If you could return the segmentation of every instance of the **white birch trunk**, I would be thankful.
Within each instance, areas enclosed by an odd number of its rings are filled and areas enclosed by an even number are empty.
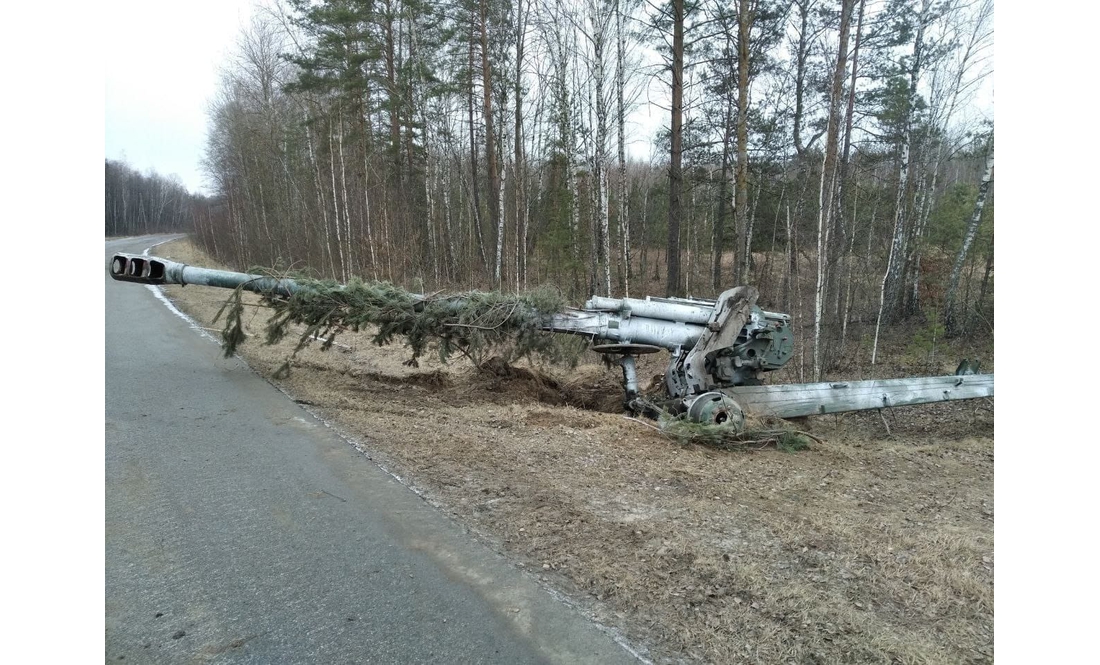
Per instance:
[[[606,47],[608,20],[602,9],[594,1],[590,7],[590,19],[592,27],[594,95],[594,107],[596,118],[596,131],[595,144],[593,149],[594,183],[597,188],[597,221],[600,238],[597,261],[598,269],[602,272],[600,276],[604,293],[610,296],[611,292],[610,263],[610,237],[609,224],[607,144],[608,136],[607,118],[608,112],[605,94],[606,72]]]
[[[786,272],[785,307],[789,311],[793,305],[792,291],[794,287],[793,254],[793,227],[791,218],[790,205],[786,204],[786,241],[785,246]]]
[[[428,210],[427,224],[430,258],[432,265],[434,284],[439,284],[441,275],[440,264],[441,254],[438,250],[437,232],[434,189],[433,184],[436,177],[435,168],[430,150],[426,152],[425,163],[425,175],[424,182],[425,198]]]
[[[893,243],[887,267],[887,277],[886,284],[880,305],[879,320],[885,315],[892,315],[898,304],[898,296],[901,292],[905,261],[908,255],[908,222],[906,214],[912,150],[915,139],[914,120],[924,49],[924,35],[927,22],[927,14],[932,4],[932,0],[922,0],[921,9],[917,21],[905,121],[906,135],[899,168],[898,189],[896,198],[895,225]],[[876,322],[876,344],[880,324]]]
[[[938,178],[940,159],[938,156],[933,166],[930,186],[922,192],[919,216],[913,234],[913,241],[910,248],[911,280],[911,287],[910,300],[915,310],[919,310],[920,304],[919,286],[920,282],[920,267],[922,256],[922,241],[926,228],[932,205],[931,201],[935,194]]]
[[[890,247],[887,262],[887,267],[881,282],[879,307],[876,321],[875,332],[872,349],[871,364],[875,365],[877,358],[877,346],[884,313],[887,291],[887,287],[895,261],[896,256],[901,250],[899,239],[900,232],[899,225],[902,224],[899,207],[895,215],[894,237]],[[903,149],[903,160],[908,161],[908,144]],[[902,177],[903,181],[907,170],[907,163],[902,168]],[[903,188],[899,186],[899,199]],[[898,203],[900,207],[900,199]]]
[[[356,270],[353,251],[349,199],[348,199],[346,175],[345,160],[343,144],[342,117],[340,120],[338,136],[338,143],[340,159],[341,185],[343,206],[344,210],[345,238],[347,258],[347,267],[345,277],[346,282]]]
[[[622,0],[616,0],[616,37],[617,41],[616,76],[619,179],[619,218],[623,284],[624,297],[630,297],[630,241],[625,154],[625,108],[624,99],[625,77],[625,45],[622,6]]]
[[[331,245],[329,222],[327,214],[327,206],[324,200],[320,168],[315,156],[312,138],[312,133],[307,125],[306,134],[308,155],[314,177],[319,211],[322,215],[324,244],[323,249],[323,256],[327,254],[330,273],[334,278],[338,275],[335,265]]]
[[[608,185],[608,176],[606,168],[600,168],[600,177],[599,211],[601,228],[603,261],[602,259],[604,294],[611,296],[610,247]]]
[[[495,203],[498,209],[497,238],[494,275],[495,283],[499,290],[502,286],[502,263],[505,228],[505,222],[504,197],[501,195]],[[500,181],[501,191],[503,191],[505,183],[507,169],[503,167],[500,171]]]
[[[375,248],[375,241],[373,235],[372,220],[370,200],[370,180],[369,176],[370,172],[368,157],[364,154],[364,185],[363,189],[364,203],[364,218],[371,263],[372,276],[375,281],[379,280],[378,263]]]
[[[985,202],[992,179],[994,167],[994,150],[991,144],[974,209],[961,247],[955,261],[945,296],[944,313],[945,327],[952,329],[955,325],[954,304],[958,285],[962,270],[980,225]]]
[[[336,241],[340,263],[339,266],[339,277],[342,282],[347,282],[347,269],[342,238],[339,205],[339,198],[337,194],[336,180],[335,153],[331,126],[328,133],[329,137],[330,165],[332,193],[334,208],[334,220],[336,235]]]
[[[833,225],[832,218],[838,173],[840,117],[840,107],[843,94],[843,83],[846,66],[848,37],[853,0],[844,0],[841,9],[839,44],[833,73],[826,133],[826,142],[819,190],[817,264],[814,317],[813,381],[821,381],[824,360],[821,339],[824,309],[825,289],[831,244],[830,238]]]
[[[452,208],[448,183],[444,182],[442,186],[443,211],[448,255],[447,257],[450,281],[456,280],[458,276],[457,267],[457,254],[455,242],[455,234],[453,226]]]
[[[822,353],[820,348],[824,292],[826,279],[827,263],[826,251],[829,245],[831,226],[830,214],[831,206],[826,204],[825,198],[826,187],[832,188],[833,180],[827,166],[829,162],[829,156],[827,151],[822,170],[819,194],[819,202],[817,256],[817,268],[815,294],[814,323],[813,343],[814,347],[813,358],[812,381],[821,381],[821,375]]]
[[[755,216],[761,192],[761,184],[759,181],[757,186],[747,218],[744,242],[742,276],[746,283],[752,282],[752,245],[755,222]]]

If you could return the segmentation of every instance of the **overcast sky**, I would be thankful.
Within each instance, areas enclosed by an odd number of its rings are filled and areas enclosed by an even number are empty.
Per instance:
[[[207,107],[218,89],[219,68],[233,48],[243,26],[248,24],[256,0],[193,0],[183,3],[158,0],[113,0],[108,7],[103,33],[105,38],[105,157],[124,160],[140,171],[154,170],[164,176],[177,175],[190,191],[210,194],[200,167],[207,134]],[[653,81],[639,98],[636,110],[628,117],[628,151],[633,158],[648,160],[652,153],[651,138],[667,120],[667,91]],[[975,106],[962,111],[992,117],[992,76],[982,84]]]
[[[208,192],[199,165],[206,135],[206,108],[218,88],[218,69],[244,24],[248,22],[254,0],[190,0],[186,2],[115,0],[107,5],[108,18],[103,22],[105,73],[105,158],[122,159],[141,171],[152,169],[165,176],[178,175],[188,190]]]

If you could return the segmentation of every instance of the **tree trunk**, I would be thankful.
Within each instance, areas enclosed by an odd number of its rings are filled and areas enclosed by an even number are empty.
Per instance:
[[[386,81],[388,98],[387,103],[389,119],[390,145],[393,172],[392,177],[395,184],[400,181],[400,144],[399,95],[396,77],[396,61],[392,3],[387,0],[384,11],[384,56],[386,71]]]
[[[478,154],[476,144],[476,128],[474,114],[474,70],[475,64],[473,31],[475,27],[471,22],[471,38],[469,42],[468,77],[468,109],[470,144],[470,156],[472,212],[472,219],[476,232],[477,245],[484,269],[488,270],[489,266],[484,240],[479,192],[478,175]]]
[[[806,66],[809,53],[811,40],[807,34],[811,9],[813,4],[813,0],[796,0],[795,5],[798,9],[799,17],[799,34],[795,57],[795,105],[793,121],[793,142],[797,153],[800,157],[805,152],[805,147],[802,142],[801,133],[804,111]]]
[[[482,78],[484,98],[484,110],[486,157],[489,182],[489,198],[488,204],[491,226],[498,229],[498,235],[502,233],[501,204],[501,185],[499,167],[497,161],[495,139],[493,124],[492,91],[492,75],[488,42],[488,0],[480,0],[481,16],[480,30],[482,65]],[[498,258],[495,276],[499,286],[500,279]],[[498,236],[498,246],[501,241]]]
[[[754,227],[757,207],[759,202],[761,191],[762,183],[758,182],[756,190],[747,216],[747,220],[744,235],[744,245],[742,269],[741,273],[744,283],[750,283],[754,280],[752,274],[753,262],[752,247]]]
[[[618,187],[619,195],[619,225],[622,260],[621,275],[621,288],[624,296],[629,297],[629,284],[631,268],[630,261],[630,241],[625,154],[625,108],[624,99],[625,77],[625,48],[622,5],[622,0],[616,0],[616,83],[619,177]]]
[[[898,309],[898,303],[903,284],[908,253],[909,228],[907,219],[909,203],[912,198],[912,181],[910,170],[915,138],[915,119],[918,96],[918,85],[922,69],[924,50],[924,34],[932,0],[922,0],[915,36],[908,95],[905,114],[905,137],[899,167],[898,186],[895,204],[895,220],[893,241],[888,261],[879,318],[892,322]]]
[[[520,288],[521,281],[525,281],[526,265],[526,224],[525,220],[526,198],[526,164],[524,150],[523,105],[523,68],[527,19],[530,14],[524,14],[524,0],[516,0],[516,64],[514,88],[515,103],[514,153],[515,235],[516,252],[515,257],[515,276],[517,293]]]
[[[680,230],[682,215],[682,122],[683,100],[684,32],[684,0],[672,0],[673,22],[672,102],[671,111],[671,140],[669,182],[669,194],[666,296],[683,296],[680,284]]]
[[[834,217],[841,241],[836,246],[843,246],[845,201],[848,193],[849,170],[851,162],[851,142],[854,119],[854,109],[860,49],[865,6],[865,0],[860,0],[850,75],[842,153],[839,165],[839,176],[836,183],[835,209]],[[838,281],[844,267],[838,264],[834,271],[834,294],[837,299],[836,310],[840,309],[840,289]],[[847,264],[849,279],[845,287],[846,297],[850,294],[851,285],[850,280],[853,251],[849,251],[843,262]],[[840,322],[841,328],[841,347],[843,350],[846,331],[848,306],[846,301],[843,317]],[[854,249],[854,237],[847,244]],[[856,225],[853,213],[852,227],[853,233]]]
[[[992,182],[992,177],[994,166],[994,149],[991,143],[986,161],[985,169],[969,224],[961,247],[954,263],[945,297],[943,317],[947,334],[954,335],[959,333],[959,319],[955,311],[955,299],[960,276],[975,237],[980,226],[982,214],[989,189]]]
[[[335,150],[333,144],[332,129],[330,125],[329,132],[330,171],[334,211],[334,221],[336,233],[336,241],[340,263],[339,264],[339,277],[340,281],[344,282],[348,281],[347,262],[344,251],[344,244],[341,231],[341,217],[338,203],[339,199],[337,192],[336,181]]]
[[[714,228],[713,287],[717,292],[723,291],[722,272],[721,264],[722,264],[724,249],[724,231],[726,216],[729,176],[731,132],[732,124],[732,109],[727,99],[723,136],[723,146],[721,168],[721,174],[718,191],[718,202]]]
[[[843,0],[841,8],[839,44],[832,80],[826,142],[819,193],[819,213],[817,255],[817,277],[815,293],[814,328],[814,345],[812,381],[820,381],[825,354],[822,348],[822,329],[826,282],[830,251],[831,215],[833,210],[836,187],[841,100],[847,59],[850,22],[854,0]]]
[[[497,237],[494,274],[495,284],[498,289],[502,289],[502,267],[503,251],[505,236],[505,223],[504,204],[503,197],[499,198],[500,207],[497,213]],[[500,174],[502,187],[507,173],[506,169],[502,169]]]
[[[750,45],[751,28],[755,17],[751,0],[738,0],[738,84],[736,138],[737,161],[735,168],[735,237],[745,238],[748,218],[748,125]],[[744,281],[741,264],[734,255],[734,282],[741,285]],[[743,250],[742,246],[735,245],[739,250]]]
[[[346,168],[344,151],[343,130],[342,116],[338,114],[338,144],[340,160],[340,167],[341,187],[344,215],[347,264],[345,280],[349,279],[357,270],[353,245],[349,200],[347,190]]]
[[[983,313],[985,310],[984,305],[989,283],[993,270],[994,249],[993,236],[991,232],[990,241],[985,256],[985,266],[982,279],[979,290],[975,311]]]

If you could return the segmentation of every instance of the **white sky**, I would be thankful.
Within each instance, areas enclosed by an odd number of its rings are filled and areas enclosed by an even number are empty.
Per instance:
[[[185,3],[171,3],[160,0],[112,0],[103,24],[105,84],[105,158],[124,160],[140,171],[154,170],[164,176],[177,175],[190,191],[210,193],[200,167],[207,134],[207,107],[218,88],[219,68],[232,49],[243,26],[247,25],[256,0],[195,0]],[[634,159],[649,160],[652,152],[651,141],[657,130],[668,123],[668,109],[646,102],[650,100],[667,107],[667,92],[652,80],[628,120],[628,151]],[[980,110],[980,115],[992,115],[992,76],[982,84],[976,105],[965,112]],[[643,57],[652,60],[657,56],[646,48]]]
[[[220,64],[234,44],[242,26],[248,23],[254,0],[190,0],[186,2],[166,2],[162,0],[115,0],[107,5],[107,17],[103,24],[105,80],[105,158],[123,159],[140,171],[152,169],[165,176],[178,175],[188,190],[208,192],[199,165],[205,144],[207,106],[217,90]]]

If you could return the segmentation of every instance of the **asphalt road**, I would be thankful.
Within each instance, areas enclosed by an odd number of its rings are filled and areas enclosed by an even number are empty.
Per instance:
[[[237,360],[221,358],[220,348],[166,308],[148,287],[112,281],[105,272],[106,288],[106,615],[105,656],[108,662],[145,663],[629,663],[638,661],[604,632],[538,587],[532,579],[480,544]],[[161,238],[107,241],[107,257],[115,251],[140,252]]]

